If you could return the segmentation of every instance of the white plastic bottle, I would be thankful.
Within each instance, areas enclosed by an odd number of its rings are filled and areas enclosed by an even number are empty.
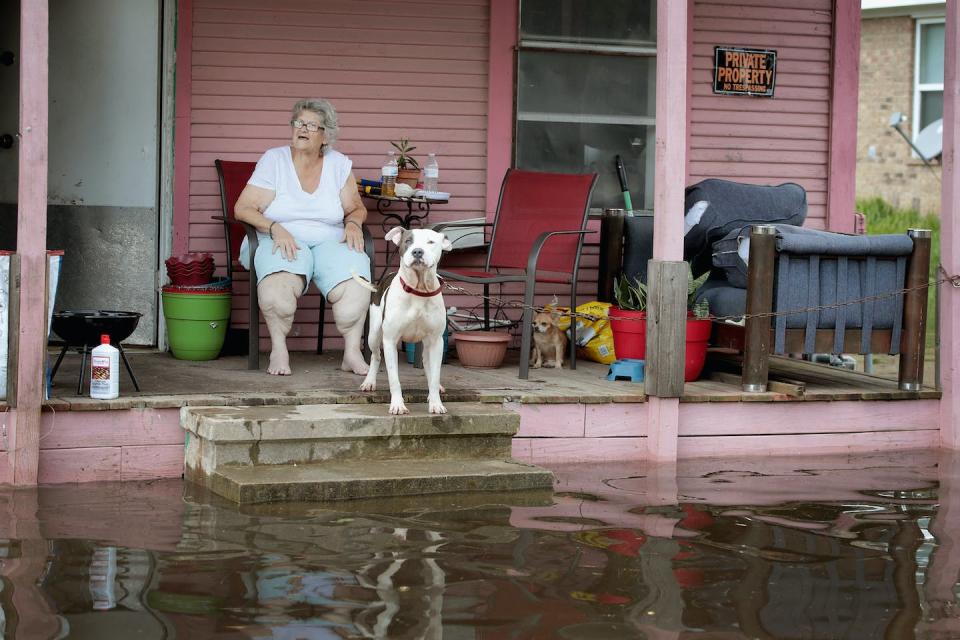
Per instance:
[[[439,167],[437,162],[435,153],[430,153],[428,156],[428,160],[424,167],[424,173],[423,190],[427,192],[435,192],[439,190]]]
[[[389,151],[387,159],[382,168],[381,177],[381,195],[391,197],[395,197],[395,189],[398,173],[398,166],[394,151]]]
[[[90,397],[97,399],[116,399],[119,395],[119,350],[110,344],[110,338],[109,334],[102,334],[101,339],[101,344],[91,351],[90,390]]]

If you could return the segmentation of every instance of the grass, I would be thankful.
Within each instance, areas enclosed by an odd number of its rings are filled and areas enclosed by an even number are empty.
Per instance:
[[[937,268],[940,263],[940,218],[933,214],[922,214],[912,209],[897,209],[881,198],[857,199],[856,209],[866,217],[867,234],[881,234],[904,233],[912,227],[932,230],[930,273],[931,280],[938,276]],[[932,289],[928,296],[928,316],[926,341],[928,346],[933,345],[934,339],[935,298]]]

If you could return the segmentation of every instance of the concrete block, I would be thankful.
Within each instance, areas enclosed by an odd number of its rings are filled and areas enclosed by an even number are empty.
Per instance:
[[[548,470],[519,462],[493,460],[473,461],[467,466],[462,461],[440,460],[426,460],[413,462],[406,460],[314,465],[232,468],[222,469],[209,478],[207,485],[215,492],[237,503],[250,504],[269,502],[332,501],[366,498],[473,491],[506,491],[552,488],[553,476]]]

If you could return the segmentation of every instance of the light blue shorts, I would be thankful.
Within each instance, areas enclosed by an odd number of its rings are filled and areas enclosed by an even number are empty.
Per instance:
[[[325,298],[335,286],[351,278],[353,273],[369,281],[371,280],[371,269],[368,257],[365,253],[353,250],[345,243],[335,240],[318,243],[297,243],[298,251],[293,261],[286,260],[278,250],[275,254],[273,241],[268,237],[261,237],[255,256],[255,261],[258,283],[265,277],[271,274],[284,271],[305,276],[308,287],[310,280],[314,281]],[[244,267],[249,269],[249,247],[245,239],[240,250],[239,261]]]

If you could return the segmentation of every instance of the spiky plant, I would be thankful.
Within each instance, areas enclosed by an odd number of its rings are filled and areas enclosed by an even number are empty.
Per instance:
[[[692,272],[688,268],[687,306],[688,310],[692,312],[695,318],[700,319],[705,319],[709,317],[710,313],[708,300],[705,299],[699,302],[696,301],[698,291],[710,275],[709,271],[694,279]]]
[[[391,141],[391,145],[399,152],[397,163],[399,169],[420,169],[418,161],[409,154],[417,148],[415,146],[411,146],[410,142],[407,138],[403,138],[398,142]]]
[[[619,308],[625,310],[639,311],[641,312],[646,310],[647,300],[647,287],[637,276],[631,284],[627,278],[619,278],[615,279],[614,288],[614,294]]]

